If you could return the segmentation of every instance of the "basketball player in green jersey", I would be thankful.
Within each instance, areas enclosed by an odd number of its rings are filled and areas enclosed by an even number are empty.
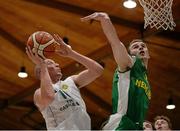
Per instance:
[[[92,14],[80,19],[83,21],[93,20],[100,21],[101,25],[106,36],[112,48],[113,54],[118,67],[114,74],[112,94],[112,100],[113,112],[109,119],[107,123],[103,128],[105,130],[125,130],[138,129],[142,129],[143,124],[148,107],[150,98],[151,98],[151,93],[149,84],[147,78],[147,68],[149,56],[148,50],[146,45],[141,39],[134,40],[130,43],[129,50],[129,54],[122,42],[120,41],[113,25],[109,17],[106,13],[96,12]]]

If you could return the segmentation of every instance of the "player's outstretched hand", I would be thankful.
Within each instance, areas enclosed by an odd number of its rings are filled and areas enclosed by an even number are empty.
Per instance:
[[[82,18],[81,19],[82,22],[91,20],[102,21],[106,19],[110,19],[109,18],[108,14],[107,14],[103,12],[96,12],[92,14]]]

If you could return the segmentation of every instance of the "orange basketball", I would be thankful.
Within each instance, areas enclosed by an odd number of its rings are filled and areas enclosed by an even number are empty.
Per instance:
[[[38,55],[44,59],[49,57],[53,55],[54,55],[54,54],[57,44],[56,44],[54,39],[52,35],[47,32],[43,31],[36,31],[38,32],[34,32],[28,39],[27,44],[28,45],[31,47],[33,53],[35,53],[35,50],[34,50],[36,47],[38,54]]]

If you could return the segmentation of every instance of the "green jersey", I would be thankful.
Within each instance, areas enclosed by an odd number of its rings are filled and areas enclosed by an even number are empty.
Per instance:
[[[134,63],[131,69],[123,73],[119,72],[118,69],[115,72],[113,82],[112,99],[113,113],[110,117],[108,122],[104,127],[103,129],[118,130],[127,130],[142,129],[142,125],[148,108],[150,97],[151,99],[151,92],[149,84],[147,78],[147,71],[141,59],[135,57],[133,58],[134,62]]]

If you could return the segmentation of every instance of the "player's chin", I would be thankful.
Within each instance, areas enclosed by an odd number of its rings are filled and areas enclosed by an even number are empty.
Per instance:
[[[151,57],[144,55],[140,54],[138,55],[140,59],[149,59]]]
[[[149,59],[151,57],[145,56],[140,56],[141,59]]]
[[[54,84],[61,80],[62,76],[62,74],[57,74],[52,80],[52,81]]]
[[[148,56],[143,56],[144,59],[150,59],[150,57]]]
[[[57,73],[57,77],[58,81],[61,80],[62,76],[62,73],[59,73],[58,75]]]

